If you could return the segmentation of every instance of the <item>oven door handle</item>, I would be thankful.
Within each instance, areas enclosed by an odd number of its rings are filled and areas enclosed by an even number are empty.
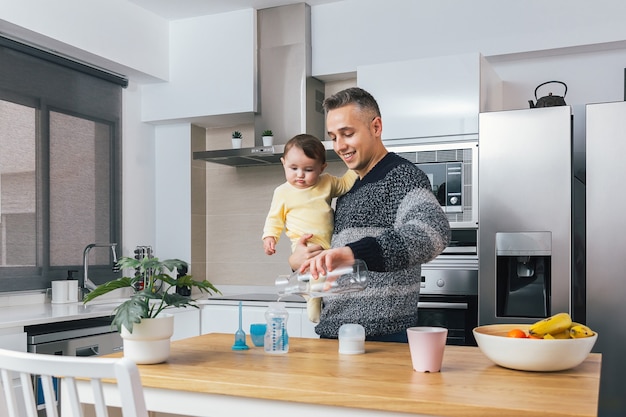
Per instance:
[[[420,301],[418,304],[418,308],[429,308],[434,309],[432,308],[445,309],[449,309],[468,310],[468,303],[458,303],[436,302],[424,302]]]

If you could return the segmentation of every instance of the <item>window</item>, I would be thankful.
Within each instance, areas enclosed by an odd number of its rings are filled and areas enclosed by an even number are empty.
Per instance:
[[[0,37],[0,292],[49,288],[51,280],[64,279],[70,270],[76,270],[75,277],[82,276],[83,250],[90,243],[118,243],[118,254],[121,247],[121,87],[126,85],[124,79]],[[97,283],[113,278],[111,251],[104,248],[90,251],[90,278]]]

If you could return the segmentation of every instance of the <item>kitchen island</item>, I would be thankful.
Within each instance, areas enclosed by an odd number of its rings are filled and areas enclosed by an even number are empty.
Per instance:
[[[214,333],[172,342],[171,355],[165,364],[139,366],[148,409],[156,412],[205,417],[244,415],[252,415],[256,417],[297,415],[301,417],[338,416],[404,416],[408,415],[484,417],[575,416],[595,416],[597,412],[600,375],[601,354],[592,354],[579,366],[568,371],[541,373],[509,370],[493,364],[476,347],[446,346],[441,373],[421,373],[413,372],[408,345],[399,343],[366,342],[366,353],[358,355],[339,355],[337,340],[291,338],[289,353],[281,355],[266,354],[262,347],[253,347],[248,338],[249,351],[231,351],[234,335]]]

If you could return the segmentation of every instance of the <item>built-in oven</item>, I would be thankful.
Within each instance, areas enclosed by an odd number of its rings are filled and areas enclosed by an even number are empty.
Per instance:
[[[471,140],[462,142],[423,143],[410,145],[386,145],[387,149],[403,157],[417,165],[429,178],[432,190],[446,214],[452,229],[467,229],[478,228],[478,182],[478,141]]]
[[[478,270],[472,258],[469,263],[459,259],[456,265],[438,265],[437,259],[422,267],[421,285],[418,309],[418,325],[423,326],[433,326],[444,327],[448,329],[447,345],[477,346],[472,331],[478,324]]]

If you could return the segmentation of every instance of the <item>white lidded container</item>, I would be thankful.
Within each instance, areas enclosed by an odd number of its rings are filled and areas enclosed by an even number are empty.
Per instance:
[[[365,338],[365,331],[362,325],[356,324],[343,324],[339,329],[338,333],[339,343],[339,354],[361,354],[365,352],[364,344]]]

